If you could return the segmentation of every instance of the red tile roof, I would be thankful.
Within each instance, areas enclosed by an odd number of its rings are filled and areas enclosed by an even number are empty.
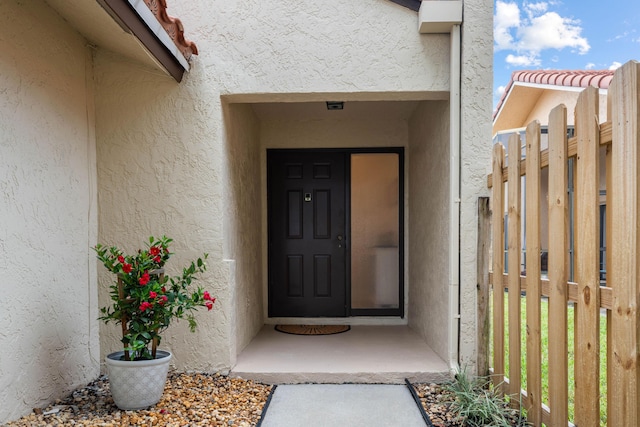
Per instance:
[[[580,87],[585,88],[590,86],[594,86],[601,89],[608,89],[610,83],[613,77],[614,70],[523,70],[513,72],[510,80],[499,102],[493,115],[494,119],[501,108],[514,83],[528,83],[544,85],[551,85],[563,87]]]
[[[611,70],[524,70],[513,72],[511,81],[516,82],[520,82],[544,84],[571,87],[585,87],[594,86],[603,89],[608,89],[610,83],[614,73],[615,72]]]
[[[196,45],[192,42],[185,39],[184,34],[184,29],[181,21],[177,18],[169,16],[166,11],[167,7],[166,0],[144,0],[145,3],[153,13],[162,26],[176,45],[185,58],[189,60],[192,55],[197,55],[198,51]]]

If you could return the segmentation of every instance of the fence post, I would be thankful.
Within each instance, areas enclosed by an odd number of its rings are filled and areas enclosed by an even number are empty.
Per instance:
[[[549,396],[551,419],[551,425],[556,426],[568,425],[568,377],[567,312],[568,248],[568,197],[567,193],[568,179],[568,156],[566,118],[567,114],[565,105],[559,105],[552,110],[549,119],[549,245],[548,266],[550,287],[549,298],[549,384]]]
[[[575,118],[577,138],[576,227],[576,252],[575,256],[576,278],[578,285],[578,298],[575,314],[576,318],[575,341],[575,422],[577,426],[598,425],[600,421],[599,412],[599,339],[600,320],[599,277],[599,164],[598,89],[594,87],[586,88],[580,95],[577,102]]]
[[[508,146],[508,269],[508,316],[509,344],[509,390],[512,405],[519,402],[521,387],[521,307],[520,303],[521,295],[520,279],[521,265],[521,221],[520,217],[521,207],[521,178],[520,174],[521,144],[519,134],[512,134],[509,139]]]
[[[540,427],[542,419],[541,402],[541,292],[540,284],[541,270],[540,215],[541,156],[540,147],[540,123],[536,120],[528,125],[526,131],[526,243],[527,247],[526,256],[526,289],[526,328],[527,392],[528,400],[527,413],[528,421],[532,423],[534,427]]]
[[[504,287],[503,281],[504,263],[504,235],[503,220],[504,200],[503,196],[504,188],[502,171],[504,163],[504,147],[499,143],[494,145],[492,164],[493,175],[492,196],[492,220],[493,278],[493,341],[494,363],[493,361],[494,375],[493,380],[496,385],[501,385],[504,381]]]
[[[612,186],[610,194],[612,222],[611,235],[612,245],[611,263],[608,267],[608,285],[613,288],[613,297],[611,353],[611,378],[608,378],[609,426],[638,426],[640,412],[638,368],[639,328],[638,310],[640,286],[640,272],[638,268],[638,259],[640,255],[639,205],[640,195],[640,149],[640,129],[637,124],[640,119],[640,64],[634,61],[630,61],[617,70],[609,88],[612,128]]]
[[[477,277],[478,281],[477,286],[478,295],[477,324],[478,331],[477,368],[479,376],[485,376],[489,374],[489,347],[490,325],[489,296],[489,257],[491,233],[491,214],[488,197],[480,197],[478,200],[478,218]]]

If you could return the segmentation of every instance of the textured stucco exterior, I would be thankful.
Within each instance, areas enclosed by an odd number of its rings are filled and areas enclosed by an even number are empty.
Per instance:
[[[172,329],[162,343],[177,353],[175,364],[179,369],[229,369],[236,355],[259,329],[258,313],[264,313],[264,270],[257,271],[250,257],[256,250],[254,236],[265,231],[253,226],[257,208],[264,212],[265,205],[251,196],[264,175],[264,169],[255,169],[258,153],[264,168],[264,148],[271,145],[268,122],[255,122],[246,106],[234,104],[294,102],[325,100],[335,95],[348,100],[392,100],[441,98],[448,87],[448,35],[421,36],[415,29],[416,13],[387,1],[372,0],[358,3],[281,1],[274,4],[253,3],[234,6],[226,2],[188,2],[172,5],[172,12],[181,17],[186,28],[194,28],[200,54],[180,86],[167,78],[102,50],[96,57],[96,93],[100,222],[100,242],[120,242],[131,247],[146,235],[164,233],[176,239],[176,260],[197,256],[198,252],[208,252],[211,269],[203,283],[213,288],[218,298],[216,311],[197,315],[201,326],[195,334],[188,334],[184,326]],[[312,122],[301,127],[294,123],[278,144],[286,144],[287,138],[307,147],[318,146]],[[102,354],[119,347],[116,327],[101,327]],[[339,147],[360,144],[333,130],[321,143],[342,138]],[[406,136],[398,141],[396,130],[376,137],[391,145],[406,145]],[[101,280],[100,302],[105,304],[107,280]],[[260,130],[261,153],[255,151],[257,125]],[[350,132],[368,128],[354,119]]]
[[[492,9],[493,2],[489,0],[464,0],[464,22],[462,26],[461,67],[461,144],[460,157],[461,161],[460,234],[460,322],[459,357],[461,366],[474,370],[476,358],[477,318],[477,263],[478,197],[487,196],[486,176],[490,168],[491,111],[493,58],[492,18],[486,14]]]
[[[233,283],[235,306],[231,335],[235,337],[235,347],[231,353],[232,359],[247,345],[263,325],[262,250],[262,194],[260,136],[260,124],[250,105],[244,104],[230,104],[224,103],[224,113],[226,134],[227,182],[225,220],[225,233],[224,256],[233,268]]]
[[[234,366],[237,355],[268,320],[266,294],[266,152],[267,148],[405,147],[405,318],[394,320],[410,324],[445,361],[451,338],[449,258],[450,208],[454,207],[449,189],[450,165],[449,119],[450,35],[417,32],[418,13],[386,0],[341,1],[281,0],[273,2],[231,2],[227,0],[170,1],[170,15],[179,16],[190,39],[196,41],[199,50],[181,84],[143,61],[90,44],[83,37],[41,0],[8,0],[0,3],[0,197],[0,266],[5,310],[0,313],[0,346],[15,349],[0,358],[0,403],[0,423],[62,396],[66,391],[97,376],[103,355],[121,348],[119,327],[97,323],[98,308],[109,304],[108,288],[113,279],[97,262],[90,248],[99,242],[132,251],[141,247],[149,235],[173,237],[173,257],[167,266],[167,274],[177,274],[186,263],[207,251],[209,268],[199,283],[218,298],[213,311],[199,311],[197,333],[190,333],[185,321],[172,326],[163,337],[162,347],[174,352],[173,366],[180,370],[227,371]],[[460,248],[461,324],[460,354],[463,361],[475,359],[475,320],[477,196],[486,194],[486,172],[489,162],[491,90],[491,3],[487,0],[469,0],[465,1],[462,34],[462,108]],[[325,111],[314,113],[306,108],[329,100],[346,101],[343,116]]]
[[[95,141],[93,127],[92,58],[84,40],[42,2],[37,0],[20,2],[10,0],[0,2],[0,281],[2,307],[0,313],[0,422],[19,417],[32,409],[46,404],[98,376],[97,294],[94,256],[87,250],[96,237]]]
[[[412,116],[410,121],[409,144],[409,277],[409,326],[420,334],[431,348],[444,360],[448,360],[449,320],[450,316],[448,308],[449,288],[448,266],[449,260],[449,208],[450,204],[449,185],[450,156],[449,137],[449,103],[445,101],[432,103],[422,102]]]

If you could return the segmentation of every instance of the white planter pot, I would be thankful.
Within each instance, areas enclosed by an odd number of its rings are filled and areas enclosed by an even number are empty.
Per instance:
[[[121,351],[109,354],[105,359],[107,367],[111,393],[115,404],[122,410],[137,410],[146,408],[157,403],[162,396],[172,356],[170,352],[158,350],[156,359],[131,361],[121,360],[125,352]]]

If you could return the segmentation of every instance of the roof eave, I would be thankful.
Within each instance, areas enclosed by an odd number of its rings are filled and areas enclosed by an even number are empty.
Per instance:
[[[171,39],[158,20],[144,2],[138,2],[138,7],[133,6],[128,0],[97,0],[107,13],[121,26],[123,30],[135,36],[145,48],[168,73],[178,82],[182,80],[184,72],[189,70],[189,63]]]

